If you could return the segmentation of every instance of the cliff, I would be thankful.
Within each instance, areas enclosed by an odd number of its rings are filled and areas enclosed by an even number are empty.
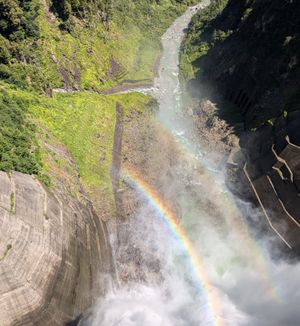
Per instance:
[[[299,20],[300,4],[295,1],[228,1],[216,0],[202,13],[196,16],[190,26],[183,48],[181,60],[182,73],[187,81],[187,88],[192,96],[199,98],[209,98],[215,102],[218,109],[215,113],[230,125],[240,138],[239,144],[242,155],[232,155],[237,157],[231,166],[234,171],[236,182],[240,176],[249,185],[257,204],[261,206],[269,226],[276,232],[289,248],[299,248],[300,241],[299,218],[299,187],[298,176],[300,169],[298,164],[300,139],[299,127],[300,121],[299,83],[300,71],[299,58],[300,52],[299,33],[300,29]]]

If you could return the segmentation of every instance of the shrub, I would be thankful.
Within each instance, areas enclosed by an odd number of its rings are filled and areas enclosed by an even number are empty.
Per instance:
[[[17,101],[10,97],[3,90],[0,96],[0,170],[7,171],[11,171],[13,170],[29,174],[38,174],[41,167],[41,162],[39,158],[39,149],[35,137],[35,126],[27,119],[27,108],[26,103],[22,103],[21,101]]]

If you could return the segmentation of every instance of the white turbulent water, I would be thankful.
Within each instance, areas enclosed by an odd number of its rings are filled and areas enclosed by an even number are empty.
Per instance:
[[[178,176],[172,184],[166,184],[166,191],[172,191],[174,203],[181,208],[182,222],[202,261],[210,282],[216,291],[215,298],[201,289],[190,264],[189,258],[183,250],[181,244],[170,232],[168,227],[160,218],[153,209],[146,204],[128,223],[124,231],[126,235],[123,239],[132,250],[125,259],[140,255],[139,272],[141,276],[139,282],[114,287],[93,307],[90,317],[81,324],[95,326],[185,326],[212,325],[295,326],[300,325],[300,288],[299,283],[300,265],[286,262],[282,259],[275,262],[268,256],[268,248],[274,239],[256,239],[248,232],[242,216],[233,201],[224,184],[222,172],[213,166],[213,159],[217,153],[204,154],[195,140],[194,127],[190,119],[181,113],[181,93],[179,81],[178,54],[185,30],[195,10],[188,10],[183,16],[176,20],[162,38],[163,54],[161,61],[159,75],[154,88],[140,91],[152,93],[159,101],[160,109],[156,117],[163,127],[169,131],[191,159],[174,166],[174,173]],[[249,204],[241,203],[242,211],[259,224],[259,215]],[[222,322],[216,324],[216,314]],[[123,265],[117,261],[117,267]],[[159,274],[153,263],[159,268]]]

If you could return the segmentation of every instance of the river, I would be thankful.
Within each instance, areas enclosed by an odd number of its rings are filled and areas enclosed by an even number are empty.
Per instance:
[[[143,257],[140,264],[141,280],[120,286],[114,284],[105,298],[100,298],[88,319],[80,325],[123,326],[190,326],[219,325],[298,326],[300,294],[297,280],[300,270],[298,263],[293,265],[281,259],[275,262],[270,257],[268,250],[272,238],[259,239],[249,227],[245,216],[251,216],[252,221],[259,223],[257,211],[248,203],[242,203],[237,207],[237,201],[225,186],[223,173],[214,163],[214,158],[219,153],[206,153],[198,142],[193,122],[182,111],[183,104],[182,93],[180,86],[178,65],[180,45],[189,22],[195,12],[195,8],[189,8],[186,13],[175,21],[162,38],[163,51],[159,69],[159,76],[155,81],[153,88],[139,91],[150,93],[159,101],[159,108],[156,119],[177,144],[181,154],[180,160],[172,167],[173,173],[176,177],[171,183],[165,184],[165,190],[172,194],[172,204],[177,206],[181,217],[176,216],[151,188],[141,181],[132,181],[144,202],[143,208],[135,215],[133,225],[128,224],[126,228],[136,256],[140,255],[140,248],[144,248],[152,258]]]

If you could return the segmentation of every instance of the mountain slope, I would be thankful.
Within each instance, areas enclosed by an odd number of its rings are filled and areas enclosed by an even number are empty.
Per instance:
[[[217,104],[217,114],[236,130],[239,131],[241,151],[244,155],[236,155],[236,162],[239,166],[235,172],[236,178],[243,176],[252,190],[257,202],[263,209],[269,224],[285,241],[290,248],[299,248],[299,197],[300,189],[299,185],[300,165],[299,166],[300,124],[300,61],[300,24],[299,20],[300,4],[295,1],[262,1],[250,0],[234,1],[216,0],[206,10],[204,14],[196,15],[190,26],[182,51],[181,61],[182,73],[187,82],[187,88],[193,96],[200,98],[209,97]]]
[[[23,88],[42,90],[49,93],[51,89],[63,87],[69,89],[89,89],[100,90],[110,87],[127,79],[132,80],[151,80],[153,75],[153,66],[159,50],[159,37],[165,29],[175,18],[179,13],[183,12],[190,0],[178,1],[173,0],[157,1],[131,1],[117,0],[78,1],[14,0],[0,0],[0,78]]]

